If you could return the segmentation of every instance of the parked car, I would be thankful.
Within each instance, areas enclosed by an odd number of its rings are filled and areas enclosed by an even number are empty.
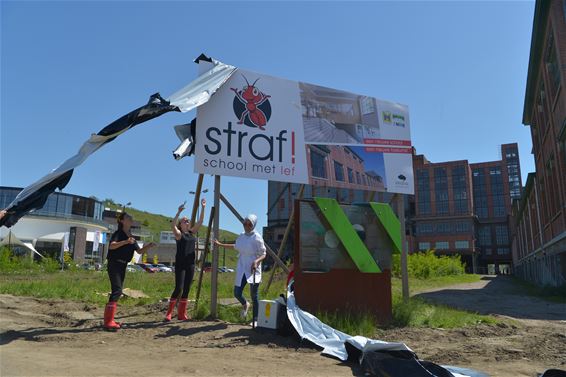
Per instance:
[[[127,271],[130,272],[143,272],[146,270],[140,266],[136,264],[128,264],[127,267]]]
[[[86,263],[82,263],[84,264],[79,265],[79,269],[80,268],[84,270],[94,271],[95,270],[95,266],[92,264]]]
[[[234,269],[226,267],[227,266],[222,266],[218,268],[219,272],[234,272]]]
[[[153,273],[158,272],[159,269],[151,264],[143,263],[139,263],[138,265],[143,268],[146,272]]]
[[[167,266],[164,264],[154,264],[153,266],[158,268],[159,270],[159,272],[173,272],[173,269],[171,267]]]

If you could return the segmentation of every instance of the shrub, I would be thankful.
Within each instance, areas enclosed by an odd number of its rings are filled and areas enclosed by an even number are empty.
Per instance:
[[[408,273],[410,277],[421,279],[428,279],[433,277],[455,275],[460,275],[465,273],[465,267],[461,260],[459,255],[451,256],[436,256],[433,250],[428,250],[430,251],[411,254],[408,257]],[[400,277],[400,254],[393,254],[392,272],[395,277]]]
[[[2,247],[0,250],[0,272],[7,273],[29,273],[52,272],[58,271],[60,269],[60,265],[57,260],[50,258],[43,258],[39,261],[35,261],[28,255],[14,255],[9,247]]]
[[[58,260],[51,258],[45,258],[40,261],[40,266],[42,267],[43,271],[50,273],[51,272],[55,272],[60,270],[60,264]]]

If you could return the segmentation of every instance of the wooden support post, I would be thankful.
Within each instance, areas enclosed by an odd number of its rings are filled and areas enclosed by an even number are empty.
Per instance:
[[[265,244],[266,248],[267,254],[271,256],[274,260],[283,270],[286,274],[290,273],[288,268],[275,253],[269,246],[270,245]],[[244,219],[231,204],[222,194],[220,194],[220,198],[222,201],[238,219],[241,223],[243,223]]]
[[[405,210],[404,199],[403,195],[399,194],[395,194],[397,202],[397,210],[400,223],[401,227],[401,242],[402,246],[400,260],[401,267],[402,289],[402,295],[405,302],[409,299],[408,267],[408,255],[406,235],[405,228]]]
[[[211,288],[211,306],[210,308],[212,318],[217,318],[217,296],[218,274],[218,245],[214,242],[212,253]],[[219,226],[220,212],[220,176],[216,175],[215,177],[214,190],[214,205],[215,209],[214,226],[214,230],[215,238],[219,239],[220,235],[219,234],[220,230]]]
[[[277,254],[278,258],[282,258],[287,241],[289,235],[294,221],[294,216],[295,206],[296,205],[292,204],[290,216],[286,229]],[[269,289],[274,277],[277,265],[274,264],[272,268],[271,274],[267,284],[264,290],[265,294]],[[298,200],[302,199],[304,191],[304,185],[301,185],[297,197]]]
[[[194,309],[195,315],[198,309],[198,305],[202,283],[204,271],[204,263],[208,254],[210,247],[209,248],[213,221],[215,214],[215,208],[214,205],[211,209],[206,238],[205,241],[205,247],[201,259],[199,277],[196,296]]]
[[[196,188],[191,217],[191,226],[194,226],[196,220],[196,216],[198,208],[200,204],[200,196],[203,182],[204,174],[199,174],[197,182],[197,186]]]

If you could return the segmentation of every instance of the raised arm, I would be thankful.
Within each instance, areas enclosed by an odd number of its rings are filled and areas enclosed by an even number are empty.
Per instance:
[[[109,246],[109,250],[114,250],[126,245],[135,243],[136,241],[133,237],[129,237],[128,239],[120,241],[111,241]]]
[[[171,226],[172,231],[176,240],[178,240],[182,237],[181,233],[177,227],[178,219],[181,212],[185,209],[184,204],[181,204],[178,208],[178,210],[175,216],[172,221]]]
[[[197,223],[191,228],[192,233],[197,233],[200,228],[201,227],[204,220],[206,204],[206,199],[203,198],[201,202],[201,209],[199,218]]]
[[[219,246],[230,249],[235,249],[235,244],[225,244],[220,242],[216,239],[215,238],[214,243]]]
[[[157,245],[153,242],[149,242],[151,243],[146,244],[141,248],[136,251],[140,254],[142,254],[146,252],[151,248],[155,247]]]

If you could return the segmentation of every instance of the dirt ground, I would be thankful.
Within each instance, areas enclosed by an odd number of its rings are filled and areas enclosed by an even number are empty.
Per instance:
[[[100,325],[104,308],[72,302],[0,295],[0,376],[100,376],[104,375],[137,376],[162,376],[185,375],[210,376],[349,376],[362,374],[360,369],[354,365],[320,355],[320,349],[291,337],[279,337],[270,332],[253,330],[249,327],[217,321],[162,322],[165,303],[130,308],[120,307],[118,317],[125,324],[125,328],[116,333],[103,330]],[[416,352],[420,358],[441,364],[472,368],[493,376],[533,376],[549,368],[566,369],[566,304],[552,303],[519,294],[508,277],[485,278],[477,283],[456,286],[419,294],[427,299],[474,311],[508,317],[513,321],[491,326],[482,325],[472,328],[448,330],[436,329],[397,329],[381,330],[377,336],[383,340],[404,342]]]

